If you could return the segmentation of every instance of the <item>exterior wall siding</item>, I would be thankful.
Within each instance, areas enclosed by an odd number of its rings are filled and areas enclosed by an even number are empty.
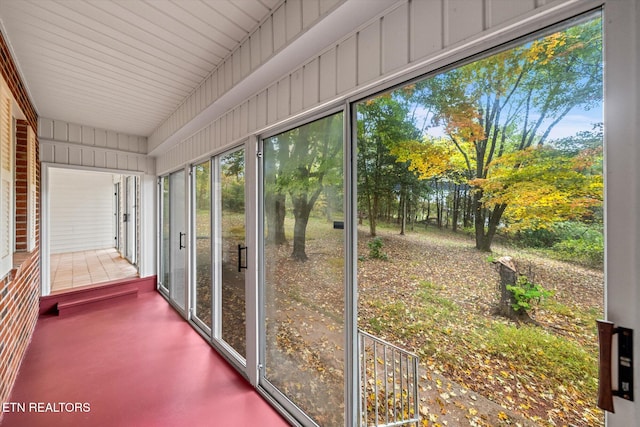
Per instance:
[[[114,196],[114,178],[112,174],[94,173],[62,169],[52,169],[49,173],[50,185],[53,190],[50,196],[49,213],[51,219],[50,228],[50,250],[52,254],[79,251],[110,248],[114,247],[114,218],[113,214]]]
[[[146,156],[147,148],[147,138],[79,125],[51,119],[40,118],[38,130],[41,148],[41,160],[47,163],[134,172],[154,173],[154,162]]]
[[[18,245],[18,250],[14,255],[14,268],[6,277],[0,277],[0,405],[8,400],[22,360],[34,330],[38,314],[40,282],[40,261],[39,256],[40,236],[40,162],[36,152],[36,184],[37,188],[35,204],[36,221],[35,246],[31,252],[21,251],[22,247]],[[26,119],[26,124],[37,130],[38,117],[17,69],[2,33],[0,33],[0,73],[8,85],[13,96]],[[27,138],[22,139],[19,133],[16,143],[17,147],[18,164],[20,168],[22,152],[26,153]],[[16,199],[18,206],[26,206],[27,200],[26,187],[16,187]],[[15,179],[19,180],[23,171],[19,170]],[[18,128],[25,128],[25,122],[20,122]],[[19,230],[21,221],[19,217],[16,226]],[[38,139],[36,138],[36,149],[38,146]]]
[[[309,59],[302,65],[216,119],[198,132],[179,143],[157,158],[156,165],[158,175],[180,167],[196,158],[218,151],[241,141],[248,136],[285,120],[290,116],[318,107],[327,102],[338,101],[417,63],[426,63],[470,39],[497,28],[544,5],[542,1],[530,0],[486,0],[474,2],[463,0],[439,0],[435,1],[405,0],[399,2],[383,14]],[[276,36],[271,20],[267,20],[252,37],[260,36],[261,62],[266,61],[272,54],[272,50],[281,48],[282,35]],[[184,105],[150,137],[150,146],[157,145],[193,117],[186,113]],[[221,87],[219,83],[234,81],[226,77],[226,73],[233,73],[233,67],[216,70],[211,77],[225,73],[225,77],[217,79],[220,95],[230,89],[231,84]],[[299,19],[307,25],[305,16],[315,17],[316,3],[304,1]],[[273,20],[279,20],[279,8],[272,16]],[[318,6],[326,8],[326,2],[320,1]],[[289,28],[292,23],[287,21],[283,28]],[[294,7],[287,2],[281,7]],[[205,104],[215,101],[211,96]],[[242,44],[251,44],[251,39]],[[190,97],[185,104],[192,102]]]

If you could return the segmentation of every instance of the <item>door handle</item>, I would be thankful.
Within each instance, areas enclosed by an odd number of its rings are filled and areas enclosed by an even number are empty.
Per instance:
[[[246,269],[248,268],[246,256],[248,252],[247,251],[247,247],[242,245],[243,244],[238,244],[238,272],[242,272],[242,269]],[[242,252],[245,251],[245,262],[243,265],[242,260]]]
[[[598,406],[602,409],[614,413],[613,397],[617,396],[627,400],[633,401],[633,330],[621,327],[615,327],[614,323],[602,320],[597,320],[599,347],[599,371]],[[618,389],[613,391],[612,384],[612,343],[614,334],[618,334]]]
[[[186,247],[183,242],[183,237],[187,236],[186,235],[186,233],[179,232],[179,250],[181,250],[185,248]]]

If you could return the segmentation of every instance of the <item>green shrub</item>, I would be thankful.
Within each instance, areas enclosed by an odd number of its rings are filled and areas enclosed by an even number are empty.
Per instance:
[[[378,259],[387,260],[388,258],[387,254],[382,251],[383,243],[382,239],[380,237],[376,237],[368,242],[369,252],[369,257],[373,259]]]
[[[548,297],[552,295],[551,291],[547,290],[540,285],[532,283],[526,275],[520,275],[517,280],[515,285],[506,285],[507,290],[511,292],[514,298],[515,302],[511,307],[517,312],[523,311],[526,312],[532,308],[532,304],[540,302],[540,300]]]

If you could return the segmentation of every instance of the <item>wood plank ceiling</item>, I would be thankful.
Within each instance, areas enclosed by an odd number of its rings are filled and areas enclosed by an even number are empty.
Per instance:
[[[10,43],[22,74],[40,116],[136,135],[147,136],[175,110],[180,104],[227,55],[256,28],[281,0],[0,0],[0,17],[3,33]]]

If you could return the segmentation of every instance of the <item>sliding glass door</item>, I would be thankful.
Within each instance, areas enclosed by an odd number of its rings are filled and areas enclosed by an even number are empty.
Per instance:
[[[240,149],[221,156],[217,158],[218,174],[218,189],[216,202],[219,214],[218,226],[219,244],[217,248],[219,252],[220,267],[217,291],[219,292],[218,307],[219,334],[216,338],[230,348],[242,359],[246,358],[245,294],[245,270],[247,266],[247,253],[248,249],[245,245],[245,162],[244,149]]]
[[[321,426],[344,426],[345,318],[345,263],[343,143],[343,113],[338,113],[263,140],[263,273],[262,297],[264,318],[261,333],[262,358],[260,380],[264,388],[290,412],[301,418],[307,416]]]
[[[172,302],[181,310],[185,310],[186,292],[187,239],[186,226],[186,203],[185,180],[185,171],[181,170],[160,178],[161,208],[161,235],[162,241],[160,255],[161,262],[160,289],[164,291]]]
[[[193,245],[194,257],[194,271],[192,284],[191,319],[227,355],[243,364],[246,356],[246,345],[245,270],[247,266],[248,249],[245,244],[245,149],[241,148],[217,156],[193,166],[192,173],[193,180],[192,191],[193,234],[196,238]]]
[[[195,237],[194,248],[194,268],[193,283],[192,320],[210,336],[212,325],[212,309],[213,299],[212,284],[213,270],[212,247],[212,226],[211,186],[212,172],[211,161],[207,160],[194,166],[192,175],[194,179],[193,184],[193,202],[194,228],[193,233]]]

